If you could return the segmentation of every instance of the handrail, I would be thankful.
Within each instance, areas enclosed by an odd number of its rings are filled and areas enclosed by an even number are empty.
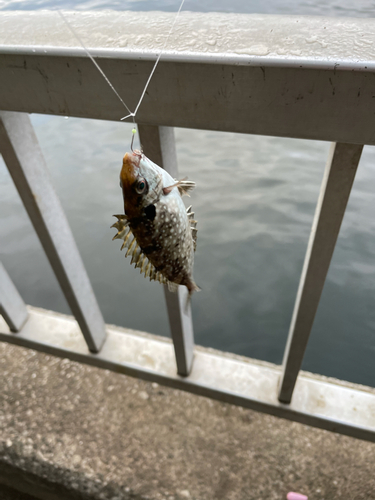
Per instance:
[[[208,14],[181,13],[178,24],[159,63],[137,117],[138,122],[152,125],[208,129],[256,134],[375,145],[375,102],[373,98],[375,86],[375,19],[346,19],[288,16]],[[112,120],[119,120],[124,114],[119,101],[56,12],[0,12],[0,109]],[[135,108],[160,47],[153,39],[161,40],[174,15],[165,13],[91,12],[66,15],[76,29],[130,109]]]
[[[191,311],[184,309],[184,289],[175,294],[166,293],[177,372],[163,341],[154,340],[146,362],[140,354],[149,341],[137,341],[131,331],[122,336],[105,327],[84,268],[50,181],[43,166],[44,160],[26,113],[33,112],[117,120],[124,114],[119,102],[95,67],[65,29],[56,13],[2,13],[0,17],[0,110],[0,150],[87,343],[83,345],[78,337],[73,342],[70,321],[31,311],[24,326],[25,308],[19,301],[19,320],[8,308],[4,290],[14,290],[5,272],[8,287],[0,287],[0,302],[6,324],[0,320],[0,339],[94,364],[212,397],[365,439],[375,440],[375,390],[350,385],[346,387],[319,377],[313,383],[300,368],[364,144],[375,144],[375,53],[374,46],[375,20],[350,20],[288,16],[182,14],[180,27],[170,41],[151,83],[137,118],[145,152],[175,176],[177,167],[172,127],[177,126],[334,141],[323,181],[301,278],[282,368],[249,360],[233,363],[224,355],[199,355],[194,345]],[[152,37],[171,22],[171,15],[160,13],[97,13],[76,13],[72,21],[105,72],[131,109],[135,107],[159,50]],[[51,224],[51,213],[63,220],[66,238],[63,243]],[[113,41],[113,32],[119,32],[123,22],[128,26],[126,43],[122,36]],[[337,404],[343,396],[350,402],[342,414]],[[42,30],[31,30],[30,18],[38,19]],[[62,336],[57,339],[47,331],[61,328]],[[336,402],[320,409],[319,398]],[[356,405],[362,406],[365,414],[358,416]],[[122,337],[128,351],[118,348]],[[200,36],[191,38],[194,28]]]

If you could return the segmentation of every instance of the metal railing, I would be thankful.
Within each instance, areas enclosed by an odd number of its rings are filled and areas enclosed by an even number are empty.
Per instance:
[[[0,151],[76,320],[72,318],[25,306],[4,268],[0,266],[0,340],[32,348],[161,383],[192,392],[360,438],[375,441],[375,390],[300,371],[304,354],[364,144],[375,144],[375,43],[366,43],[375,35],[375,21],[250,15],[182,14],[177,32],[172,35],[137,116],[142,144],[147,155],[177,178],[177,165],[173,131],[175,126],[332,141],[299,286],[282,367],[194,346],[191,310],[185,311],[186,291],[182,286],[175,295],[165,290],[173,344],[161,338],[105,325],[67,221],[53,187],[39,146],[27,114],[31,112],[115,120],[121,118],[118,102],[90,60],[69,33],[58,15],[52,12],[27,13],[1,12],[0,17],[0,110]],[[159,13],[105,13],[75,14],[74,21],[90,50],[118,91],[134,109],[157,54],[157,48],[150,48],[159,31],[171,21],[172,15]],[[126,48],[110,47],[113,35],[126,25],[130,31]],[[191,32],[200,33],[199,38],[191,38]]]

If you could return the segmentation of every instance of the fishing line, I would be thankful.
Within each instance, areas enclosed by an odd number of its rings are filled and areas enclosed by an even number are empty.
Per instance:
[[[77,39],[88,56],[94,64],[105,80],[110,87],[123,105],[131,115],[132,117],[132,113],[129,108],[118,93],[104,72],[99,65],[92,56],[77,33],[70,24],[62,12],[58,10],[60,16],[66,24],[72,33]]]
[[[155,63],[142,93],[139,101],[133,114],[129,110],[130,114],[122,118],[121,119],[121,120],[125,120],[125,119],[130,117],[131,116],[135,117],[136,114],[143,100],[145,94],[147,90],[149,84],[158,64],[164,50],[167,44],[171,34],[177,21],[179,15],[184,4],[185,0],[182,0],[182,1],[178,10],[175,17],[174,21],[163,46],[160,53],[159,54]]]
[[[58,10],[58,13],[74,36],[78,41],[87,55],[101,74],[109,86],[126,109],[129,114],[121,118],[121,121],[126,119],[132,117],[134,125],[135,123],[135,117],[143,100],[150,82],[154,74],[158,64],[171,35],[183,6],[185,0],[182,0],[164,44],[157,58],[146,83],[134,112],[131,111],[119,94],[102,69],[91,54],[76,31],[67,20],[62,11]],[[131,150],[133,145],[136,129],[134,127],[132,131]]]

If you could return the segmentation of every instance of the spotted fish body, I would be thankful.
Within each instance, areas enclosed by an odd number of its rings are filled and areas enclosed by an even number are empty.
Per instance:
[[[126,256],[132,255],[131,262],[141,269],[145,276],[159,281],[168,285],[170,290],[175,290],[178,285],[185,285],[188,289],[190,296],[197,288],[192,275],[196,240],[196,222],[190,206],[187,210],[182,200],[182,195],[194,188],[195,183],[188,181],[176,181],[166,171],[155,164],[139,151],[131,153],[126,153],[123,160],[123,164],[120,176],[120,185],[123,192],[125,211],[125,215],[117,215],[118,220],[113,226],[119,230],[114,239],[124,239],[123,248],[127,247]]]

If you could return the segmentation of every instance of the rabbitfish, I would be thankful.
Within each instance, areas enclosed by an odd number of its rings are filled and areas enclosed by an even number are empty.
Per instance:
[[[126,257],[131,255],[131,261],[151,280],[157,280],[168,285],[170,290],[176,290],[178,285],[185,285],[191,295],[195,290],[199,290],[193,279],[193,264],[197,230],[191,205],[187,210],[181,198],[196,186],[194,182],[184,180],[176,181],[163,169],[154,163],[138,150],[125,154],[120,175],[120,185],[123,191],[125,215],[115,215],[118,220],[113,226],[119,231],[112,239],[124,239],[122,248],[127,248]]]

